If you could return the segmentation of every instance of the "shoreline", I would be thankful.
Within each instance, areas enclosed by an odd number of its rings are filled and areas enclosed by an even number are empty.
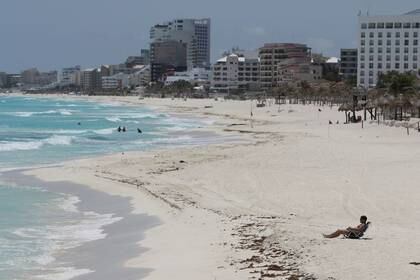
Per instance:
[[[47,182],[32,176],[24,175],[25,170],[17,170],[1,173],[1,178],[14,184],[25,186],[38,187],[51,192],[62,193],[80,199],[75,205],[78,211],[85,213],[93,213],[101,215],[112,215],[113,219],[120,219],[100,228],[106,236],[103,238],[81,243],[78,247],[67,249],[62,249],[53,253],[54,261],[46,266],[46,270],[51,272],[47,277],[57,277],[62,280],[66,278],[59,278],[60,273],[54,273],[53,271],[64,268],[64,274],[72,271],[68,269],[88,272],[70,279],[83,280],[107,279],[104,277],[112,277],[108,279],[120,279],[135,280],[140,275],[144,276],[151,272],[146,268],[127,268],[122,264],[131,258],[142,254],[146,249],[135,245],[144,238],[144,233],[149,229],[158,226],[160,222],[157,217],[148,216],[146,212],[133,215],[131,197],[124,197],[94,190],[88,186],[75,184],[68,181]]]
[[[413,235],[420,230],[416,217],[420,210],[418,203],[420,195],[415,186],[420,179],[417,167],[420,163],[419,134],[406,135],[405,130],[366,123],[363,130],[358,124],[343,125],[343,116],[335,108],[297,105],[268,106],[254,110],[253,128],[249,122],[249,102],[202,100],[128,100],[134,104],[147,103],[165,110],[204,116],[219,116],[216,129],[227,135],[232,133],[243,136],[247,143],[223,144],[147,152],[129,152],[123,156],[111,155],[67,162],[60,166],[31,170],[24,173],[48,181],[69,181],[111,194],[131,197],[135,214],[146,208],[148,213],[161,218],[162,224],[145,232],[145,238],[137,245],[148,248],[146,252],[126,262],[124,266],[149,268],[154,271],[145,278],[149,280],[172,279],[274,279],[363,279],[376,277],[382,279],[418,279],[419,273],[415,266],[408,264],[419,258],[416,249],[420,240],[403,237]],[[362,213],[374,222],[366,240],[324,240],[320,234],[356,223]],[[328,120],[340,120],[338,125],[328,125]]]

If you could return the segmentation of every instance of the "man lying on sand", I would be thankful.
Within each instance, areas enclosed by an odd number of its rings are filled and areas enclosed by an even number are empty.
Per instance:
[[[326,238],[334,238],[338,237],[342,235],[347,238],[353,239],[357,239],[363,236],[364,233],[367,229],[370,223],[371,222],[367,222],[367,217],[365,216],[361,216],[360,219],[360,224],[356,227],[355,228],[349,227],[348,228],[344,230],[340,229],[333,233],[328,235],[322,235]]]

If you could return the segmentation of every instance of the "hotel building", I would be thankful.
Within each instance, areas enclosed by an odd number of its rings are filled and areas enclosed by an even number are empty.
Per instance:
[[[419,60],[420,46],[419,42],[420,26],[420,9],[401,15],[375,16],[359,16],[359,42],[358,51],[359,55],[358,62],[358,70],[357,85],[366,88],[375,87],[378,81],[378,76],[380,72],[385,73],[391,71],[397,71],[401,73],[412,71],[419,72]]]
[[[304,44],[284,43],[272,43],[263,45],[259,50],[259,54],[261,66],[261,88],[268,89],[275,87],[284,82],[281,77],[281,73],[286,66],[285,62],[290,61],[294,64],[309,65],[311,64],[311,49]]]
[[[177,19],[162,24],[158,24],[152,27],[150,31],[150,37],[151,43],[157,43],[161,42],[174,41],[187,44],[187,63],[189,70],[196,67],[201,68],[206,68],[210,67],[210,41],[211,23],[210,19]],[[154,51],[151,46],[151,52]]]
[[[211,83],[211,89],[223,92],[227,92],[230,90],[251,90],[259,88],[260,84],[260,60],[257,53],[245,53],[231,54],[220,59],[213,65]]]
[[[341,49],[340,54],[340,70],[339,72],[343,79],[349,80],[357,78],[358,60],[358,50],[356,49]]]

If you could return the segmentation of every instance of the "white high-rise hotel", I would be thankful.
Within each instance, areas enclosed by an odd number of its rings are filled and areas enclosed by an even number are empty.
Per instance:
[[[358,52],[359,50],[358,73],[357,85],[367,88],[376,86],[378,78],[378,74],[388,72],[394,70],[403,73],[403,72],[414,71],[418,74],[420,63],[419,59],[420,49],[419,39],[420,33],[420,9],[403,15],[391,16],[359,16],[359,25],[360,31]]]

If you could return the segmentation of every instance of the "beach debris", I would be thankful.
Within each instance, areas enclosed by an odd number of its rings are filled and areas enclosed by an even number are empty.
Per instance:
[[[418,266],[420,265],[420,262],[411,262],[408,264]]]

